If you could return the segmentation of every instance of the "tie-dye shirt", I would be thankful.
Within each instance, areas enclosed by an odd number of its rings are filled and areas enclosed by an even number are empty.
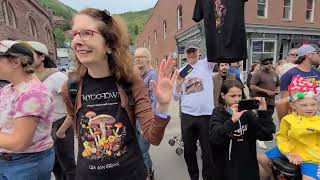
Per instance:
[[[17,153],[27,153],[40,152],[48,149],[52,147],[53,143],[51,136],[52,123],[53,99],[51,95],[46,86],[42,83],[35,80],[33,80],[26,83],[21,83],[13,87],[12,84],[9,84],[0,89],[0,132],[9,134],[14,132],[15,128],[15,119],[18,118],[28,116],[35,116],[39,118],[39,122],[34,135],[31,146],[26,149],[22,152],[14,152]],[[0,152],[12,153],[12,151],[0,148]]]

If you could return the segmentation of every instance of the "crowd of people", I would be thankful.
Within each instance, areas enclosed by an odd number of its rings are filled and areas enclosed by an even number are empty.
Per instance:
[[[48,49],[44,44],[35,41],[11,40],[0,40],[0,180],[50,180],[52,172],[57,180],[97,180],[101,179],[124,180],[154,180],[154,169],[149,151],[150,145],[159,145],[171,118],[168,112],[171,99],[179,101],[181,125],[181,135],[184,147],[184,160],[191,180],[199,180],[200,176],[196,152],[201,148],[202,166],[202,179],[207,180],[266,180],[273,179],[271,164],[274,158],[285,158],[295,165],[300,165],[303,180],[320,180],[320,117],[317,113],[320,89],[320,74],[316,68],[320,63],[320,48],[313,44],[306,44],[290,50],[288,55],[279,66],[275,67],[273,58],[265,58],[252,64],[246,83],[241,82],[240,62],[214,64],[201,55],[200,41],[191,41],[186,43],[184,52],[186,57],[185,65],[178,71],[172,59],[162,60],[157,71],[150,66],[152,55],[147,48],[137,48],[132,58],[130,54],[128,34],[122,20],[105,10],[85,8],[74,15],[70,32],[71,44],[75,54],[76,69],[67,75],[57,70],[56,62],[49,57]],[[239,110],[239,102],[245,99],[254,99],[259,103],[256,110]],[[268,149],[263,141],[272,141],[275,133],[277,145],[263,154],[257,152],[256,144],[263,149]],[[78,142],[78,155],[74,154],[75,135]],[[280,127],[276,133],[275,116],[279,117]],[[180,73],[187,67],[191,67],[183,77]],[[245,93],[246,85],[250,94]],[[213,76],[214,69],[218,70]]]

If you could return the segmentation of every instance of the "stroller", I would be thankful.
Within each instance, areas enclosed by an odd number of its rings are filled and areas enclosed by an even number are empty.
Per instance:
[[[184,145],[182,139],[183,138],[179,135],[180,136],[175,136],[168,141],[168,142],[170,146],[174,146],[177,145],[176,149],[175,151],[178,156],[182,156],[184,152]],[[197,148],[200,149],[200,142],[198,139],[197,144]]]
[[[177,145],[177,147],[175,151],[178,156],[182,156],[184,152],[183,146],[184,147],[183,143],[182,138],[181,136],[175,136],[168,141],[168,142],[170,146],[174,146]]]

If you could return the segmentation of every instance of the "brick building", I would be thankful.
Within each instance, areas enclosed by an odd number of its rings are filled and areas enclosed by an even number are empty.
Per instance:
[[[299,46],[305,42],[320,42],[320,0],[250,0],[246,3],[245,10],[245,17],[247,36],[248,61],[244,61],[243,68],[245,73],[251,63],[265,57],[273,57],[275,61],[284,57],[290,48]],[[138,37],[136,43],[136,47],[143,46],[149,48],[153,56],[153,61],[152,65],[157,65],[161,59],[169,56],[177,58],[179,66],[183,63],[182,59],[184,58],[183,51],[185,42],[194,39],[200,39],[205,53],[204,29],[203,22],[195,23],[192,19],[194,7],[196,0],[159,0],[154,8],[153,13],[146,24],[143,31]]]
[[[53,35],[53,21],[52,23],[53,16],[51,12],[44,7],[40,5],[37,0],[0,0],[0,40],[6,39],[33,40],[41,42],[47,45],[49,52],[52,57],[56,57],[56,48]]]

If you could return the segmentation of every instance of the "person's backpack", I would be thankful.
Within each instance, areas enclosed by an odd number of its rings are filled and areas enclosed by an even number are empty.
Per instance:
[[[75,104],[75,100],[77,95],[78,89],[78,82],[75,81],[69,78],[67,81],[67,86],[70,98],[73,104],[74,106]]]

